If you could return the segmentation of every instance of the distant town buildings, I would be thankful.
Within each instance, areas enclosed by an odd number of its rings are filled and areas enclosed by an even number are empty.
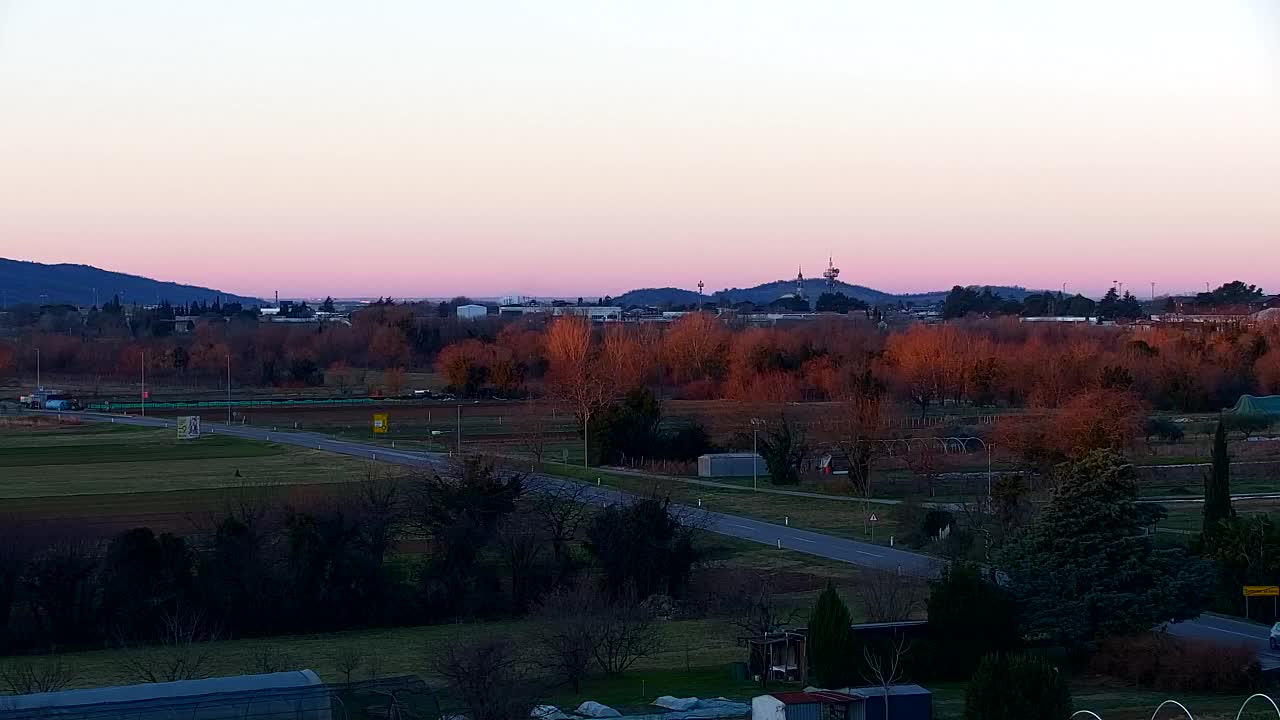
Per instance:
[[[456,309],[456,315],[459,321],[472,321],[484,319],[488,314],[488,310],[487,306],[476,304],[459,305]]]

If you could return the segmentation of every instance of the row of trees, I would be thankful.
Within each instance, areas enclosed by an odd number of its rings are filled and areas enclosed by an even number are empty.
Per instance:
[[[664,499],[654,498],[591,512],[580,486],[569,483],[531,486],[527,477],[469,457],[447,472],[418,473],[404,478],[375,476],[346,487],[334,497],[301,505],[278,504],[271,489],[246,488],[230,497],[224,510],[201,519],[202,530],[184,537],[137,528],[104,540],[9,517],[0,526],[0,654],[22,649],[162,642],[168,622],[181,624],[187,631],[235,636],[324,631],[365,626],[446,622],[458,619],[524,615],[561,589],[589,582],[605,605],[624,600],[635,606],[654,595],[682,597],[698,556],[694,526],[683,521]],[[415,542],[415,555],[399,555],[401,544]]]
[[[728,398],[756,402],[847,399],[868,373],[897,399],[915,405],[922,414],[945,405],[1060,407],[1068,398],[1088,389],[1127,388],[1157,408],[1197,412],[1225,407],[1243,393],[1280,393],[1280,327],[1210,330],[1030,326],[1009,320],[958,322],[882,333],[866,320],[835,316],[791,326],[736,328],[707,313],[692,313],[664,328],[652,324],[594,327],[579,317],[491,320],[466,324],[421,313],[415,306],[375,305],[353,314],[350,327],[338,324],[302,327],[252,322],[201,323],[188,335],[157,339],[99,338],[64,332],[30,332],[17,341],[0,341],[0,374],[34,373],[38,348],[45,373],[67,373],[133,380],[146,363],[148,378],[220,386],[229,362],[236,384],[322,383],[336,387],[353,385],[350,369],[424,367],[434,364],[454,392],[471,396],[558,392],[590,405],[587,394],[619,396],[636,387],[665,386],[673,396],[694,399]]]

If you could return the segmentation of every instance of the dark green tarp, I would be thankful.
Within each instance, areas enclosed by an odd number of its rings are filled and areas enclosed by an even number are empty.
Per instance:
[[[1234,407],[1230,408],[1229,412],[1241,414],[1280,415],[1280,395],[1262,396],[1242,395]]]

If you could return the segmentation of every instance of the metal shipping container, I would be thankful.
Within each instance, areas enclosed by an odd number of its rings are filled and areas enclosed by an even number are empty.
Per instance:
[[[768,475],[767,467],[762,457],[753,453],[717,453],[700,455],[698,459],[698,476],[706,478],[741,477],[749,477],[753,475],[753,464],[755,469],[755,474],[763,477]]]
[[[932,697],[930,691],[918,685],[894,685],[889,688],[890,705],[888,717],[892,720],[932,720]],[[884,690],[880,687],[845,688],[844,692],[859,695],[866,698],[865,706],[866,720],[885,720]]]

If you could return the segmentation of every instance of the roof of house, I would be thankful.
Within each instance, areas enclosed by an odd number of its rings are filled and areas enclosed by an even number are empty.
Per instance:
[[[844,704],[863,701],[865,697],[857,695],[825,690],[811,690],[813,691],[772,693],[774,698],[787,705],[806,704]]]

